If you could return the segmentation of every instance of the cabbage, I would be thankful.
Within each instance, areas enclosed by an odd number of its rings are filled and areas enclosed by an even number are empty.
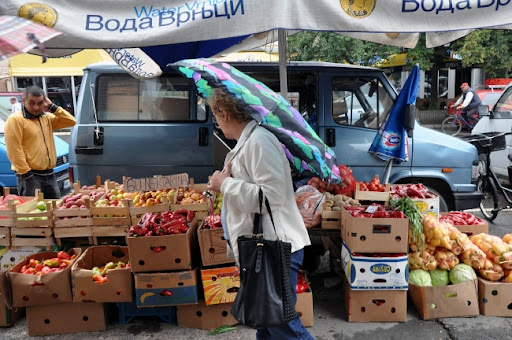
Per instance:
[[[446,270],[440,269],[436,269],[434,270],[429,272],[433,286],[442,286],[447,285],[450,283],[449,272]]]
[[[430,276],[428,272],[427,271],[420,269],[416,269],[418,270],[414,270],[409,273],[409,283],[419,286],[432,286],[432,281]]]
[[[449,277],[452,284],[456,284],[460,283],[474,280],[477,278],[474,270],[471,266],[464,264],[460,263],[453,267],[449,273]]]

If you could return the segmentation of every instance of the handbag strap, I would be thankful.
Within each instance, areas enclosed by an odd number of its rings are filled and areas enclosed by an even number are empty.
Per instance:
[[[263,194],[263,192],[261,188],[259,190],[259,205],[260,209],[259,213],[255,214],[253,229],[253,236],[259,236],[263,237],[262,216]],[[276,230],[270,206],[268,199],[265,196],[265,205],[269,214],[277,240],[280,239],[278,238]]]

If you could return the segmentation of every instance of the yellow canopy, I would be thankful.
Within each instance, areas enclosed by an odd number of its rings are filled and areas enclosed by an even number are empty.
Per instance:
[[[15,56],[10,59],[10,76],[17,77],[29,77],[52,76],[82,76],[84,67],[93,63],[105,61],[112,61],[112,59],[103,49],[86,49],[69,56],[54,58],[48,58],[46,63],[42,63],[42,57],[37,55],[21,54]]]

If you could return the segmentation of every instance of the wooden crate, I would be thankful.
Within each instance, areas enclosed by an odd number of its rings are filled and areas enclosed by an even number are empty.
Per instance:
[[[97,207],[93,206],[91,209],[93,222],[93,226],[127,226],[131,224],[130,210],[128,206],[120,207]],[[112,216],[110,217],[104,217],[106,216]]]
[[[100,238],[115,238],[113,237],[125,238],[129,230],[130,226],[126,225],[127,226],[94,226],[91,228],[92,232],[92,239],[94,245],[99,245]]]
[[[390,187],[389,183],[385,185],[385,191],[383,192],[371,191],[363,191],[359,190],[360,186],[359,183],[356,183],[356,190],[354,196],[355,199],[360,201],[383,202],[384,205],[389,205],[390,195]]]
[[[89,242],[88,245],[93,245],[92,230],[92,226],[74,226],[72,227],[64,227],[54,228],[53,233],[54,231],[54,236],[58,245],[62,247],[63,239],[72,238],[87,238]]]
[[[323,206],[322,215],[321,229],[337,229],[341,230],[341,211],[332,211],[328,206],[327,208],[324,202]]]
[[[57,209],[57,202],[53,201],[52,204],[53,208],[54,226],[55,228],[78,227],[93,226],[93,221],[91,208],[91,204],[88,196],[84,196],[84,198],[86,209]]]
[[[8,248],[11,246],[11,234],[10,227],[0,227],[0,246],[2,246]]]
[[[14,249],[18,247],[25,246],[37,246],[46,247],[47,250],[50,250],[53,242],[53,228],[43,228],[37,227],[33,228],[25,227],[11,227],[11,244]]]
[[[13,217],[14,215],[12,210],[13,209],[8,207],[7,209],[0,209],[0,226],[5,227],[11,227],[14,225],[14,221]],[[4,187],[3,190],[3,195],[0,199],[1,200],[2,200],[7,196],[10,194],[10,188],[8,187]],[[25,202],[25,203],[35,199],[38,198],[35,196],[21,196],[21,197]]]
[[[32,200],[21,205],[15,206],[12,200],[9,200],[9,207],[13,213],[13,226],[19,228],[53,228],[52,200],[43,200],[43,193],[38,193],[37,199]],[[38,212],[30,213],[30,211],[37,209],[37,203],[40,201],[45,201],[47,210],[43,212]],[[22,220],[25,218],[46,218],[39,220]]]
[[[202,203],[186,204],[178,204],[177,201],[178,190],[177,190],[173,200],[170,205],[171,211],[175,211],[181,209],[199,212],[199,211],[203,211],[210,212],[210,199],[207,199],[207,202]],[[207,190],[207,184],[195,184],[190,184],[188,188],[184,191],[196,189],[202,193]],[[190,180],[193,183],[193,179]]]
[[[160,204],[150,205],[152,206],[139,207],[135,207],[132,200],[125,200],[125,204],[129,205],[130,216],[131,220],[131,226],[139,223],[141,217],[146,213],[158,213],[168,211],[170,211],[170,207],[166,197],[162,196],[164,202]]]
[[[76,193],[81,193],[89,195],[91,192],[96,191],[107,191],[110,189],[115,189],[118,184],[108,179],[102,184],[101,181],[101,177],[97,175],[96,180],[96,184],[95,182],[96,189],[92,190],[87,189],[83,189],[82,190],[80,181],[73,183],[73,191]]]

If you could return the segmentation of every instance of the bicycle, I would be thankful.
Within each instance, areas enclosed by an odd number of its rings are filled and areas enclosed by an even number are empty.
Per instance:
[[[490,166],[491,162],[490,157],[491,152],[506,149],[506,135],[511,135],[512,132],[505,133],[499,132],[491,132],[465,137],[464,139],[478,148],[479,155],[485,155],[485,159],[480,159],[478,170],[479,172],[477,180],[477,190],[483,194],[479,207],[484,217],[490,221],[493,221],[501,210],[512,207],[512,200],[508,195],[512,190],[505,187],[500,183],[496,175],[492,170]],[[500,208],[499,195],[500,190],[508,204],[508,205]]]
[[[450,135],[455,136],[461,131],[463,127],[468,127],[471,131],[478,121],[473,122],[468,119],[464,118],[462,114],[462,110],[457,110],[455,114],[444,119],[441,127],[443,132]]]

